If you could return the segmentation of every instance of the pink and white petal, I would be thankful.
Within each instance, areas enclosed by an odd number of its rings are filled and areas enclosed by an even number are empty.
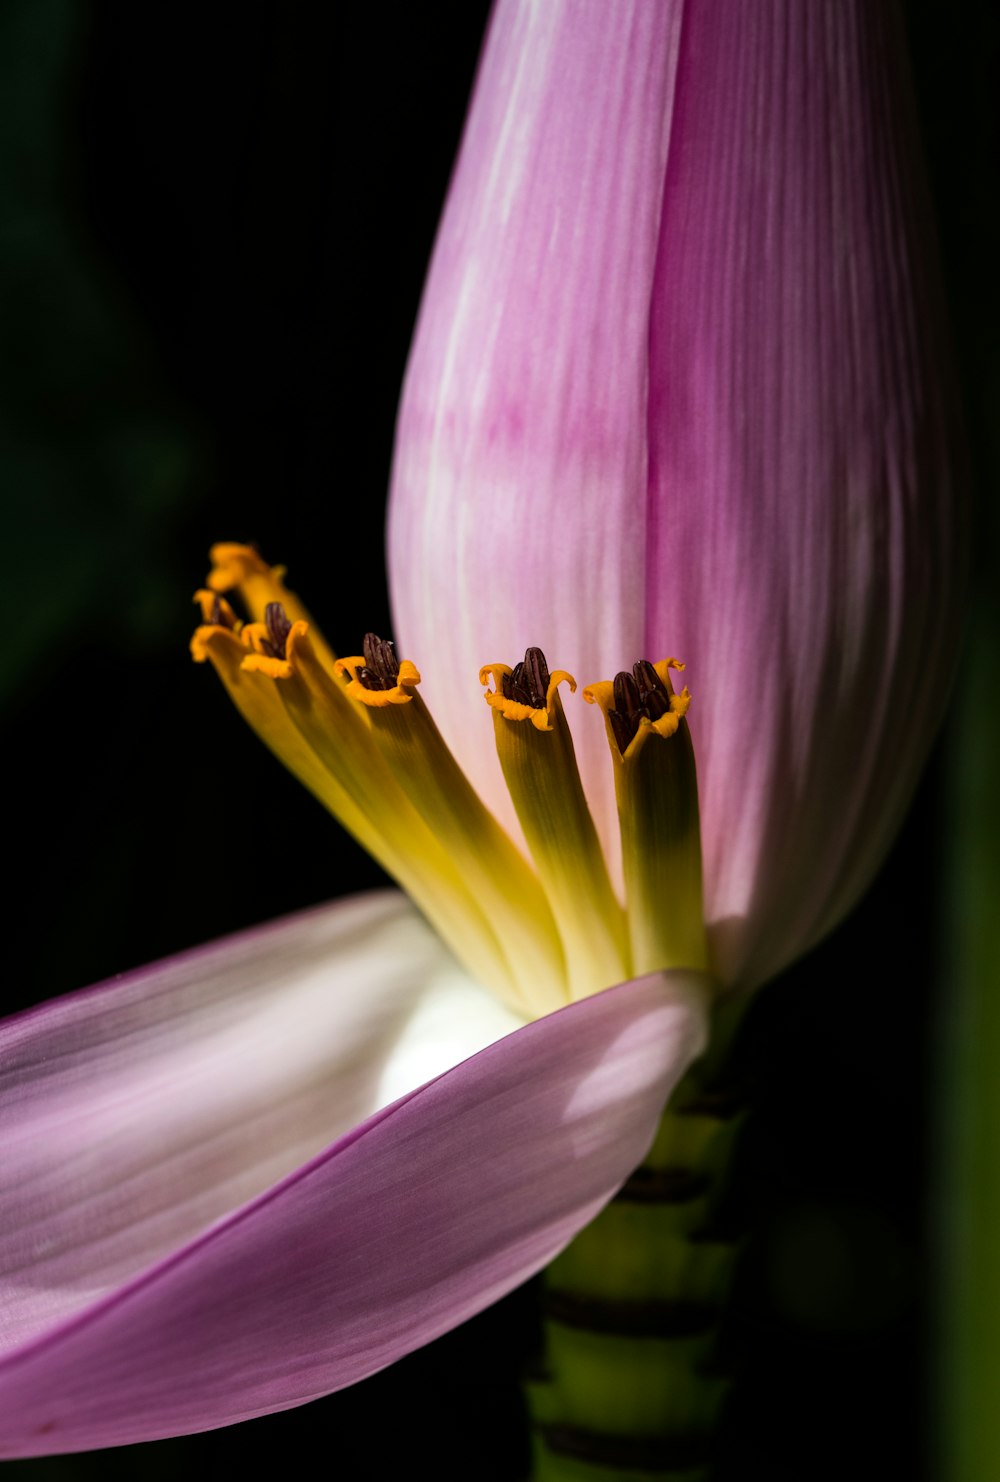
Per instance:
[[[119,980],[43,1006],[0,1025],[0,1353],[99,1300],[289,1174],[378,1109],[506,1033],[521,1022],[465,976],[403,896],[385,891],[295,916],[135,972]]]
[[[644,620],[648,299],[655,267],[681,6],[673,0],[617,0],[611,20],[605,3],[540,5],[499,4],[494,10],[456,169],[437,241],[405,382],[398,426],[389,523],[389,559],[395,621],[402,652],[418,662],[428,702],[459,761],[490,806],[516,834],[516,823],[495,755],[492,722],[475,680],[482,663],[519,660],[527,645],[542,645],[550,662],[589,683],[640,654]],[[610,774],[602,725],[589,711],[574,728],[584,774]],[[611,787],[604,793],[606,835],[617,836]]]
[[[707,907],[720,976],[749,986],[773,974],[835,924],[866,886],[894,834],[942,716],[957,643],[964,493],[933,240],[927,221],[903,37],[894,6],[847,0],[827,6],[722,3],[686,9],[650,325],[649,479],[646,649],[683,655],[695,700],[690,714],[700,777]]]
[[[623,984],[518,1030],[372,1118],[276,1187],[109,1296],[0,1361],[0,1453],[11,1456],[100,1447],[210,1428],[295,1405],[361,1379],[472,1315],[545,1264],[607,1200],[650,1144],[666,1094],[705,1042],[705,986],[695,975],[670,974]]]

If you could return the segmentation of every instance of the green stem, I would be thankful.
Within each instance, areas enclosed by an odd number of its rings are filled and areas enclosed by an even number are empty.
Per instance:
[[[717,1016],[711,1050],[689,1073],[672,1097],[649,1155],[606,1209],[547,1269],[543,1299],[546,1347],[543,1377],[527,1385],[532,1420],[535,1482],[708,1482],[713,1438],[730,1383],[717,1365],[717,1331],[727,1303],[740,1245],[716,1232],[716,1214],[745,1114],[735,1096],[720,1094],[729,1074],[730,1049],[745,1005],[726,1004]]]
[[[932,1208],[938,1225],[941,1290],[937,1315],[940,1338],[935,1351],[943,1427],[936,1475],[954,1482],[995,1482],[1000,1454],[1000,1414],[996,1402],[997,1377],[1000,1372],[1000,1183],[996,1175],[1000,1139],[1000,919],[996,908],[1000,893],[1000,712],[996,678],[1000,661],[1000,600],[991,581],[980,593],[960,695],[961,715],[945,757],[951,771],[949,878],[945,975],[935,1042],[941,1046],[938,1196]]]

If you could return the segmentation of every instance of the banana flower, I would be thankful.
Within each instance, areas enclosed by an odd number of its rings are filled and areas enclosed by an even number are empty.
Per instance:
[[[955,642],[959,509],[950,410],[900,40],[893,8],[855,0],[805,4],[501,2],[495,9],[424,299],[401,405],[389,527],[390,573],[402,658],[372,634],[356,658],[336,659],[278,571],[247,546],[216,546],[193,645],[274,751],[407,889],[427,920],[394,892],[335,904],[190,953],[22,1015],[0,1026],[3,1220],[0,1224],[0,1453],[15,1456],[98,1447],[210,1428],[300,1403],[362,1378],[468,1317],[550,1261],[646,1155],[667,1096],[705,1045],[711,1002],[756,987],[830,930],[862,891],[892,839],[940,716]]]

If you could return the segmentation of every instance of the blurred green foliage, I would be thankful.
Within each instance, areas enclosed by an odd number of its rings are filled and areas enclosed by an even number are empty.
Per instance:
[[[941,859],[945,901],[942,940],[934,964],[932,1097],[929,1113],[932,1171],[927,1181],[934,1289],[925,1382],[932,1397],[930,1476],[943,1482],[994,1482],[1000,1475],[1000,1171],[1000,339],[1000,195],[997,165],[1000,10],[969,1],[953,8],[932,0],[910,0],[907,6],[932,186],[941,238],[970,449],[973,493],[971,596],[966,649],[953,696],[942,696],[945,820]]]
[[[940,1006],[942,1057],[938,1087],[940,1114],[937,1142],[940,1172],[935,1209],[940,1231],[939,1351],[934,1374],[942,1390],[944,1424],[942,1473],[948,1482],[994,1482],[1000,1472],[1000,1408],[996,1402],[1000,1370],[1000,594],[993,571],[980,587],[972,616],[970,648],[955,709],[950,819],[948,940],[941,975],[946,996]],[[992,551],[1000,552],[994,516],[983,511],[982,533],[993,536]]]

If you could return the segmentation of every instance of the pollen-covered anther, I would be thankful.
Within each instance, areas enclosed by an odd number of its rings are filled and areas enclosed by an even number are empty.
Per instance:
[[[346,692],[349,697],[371,707],[405,703],[413,698],[412,691],[420,682],[420,674],[411,661],[398,659],[392,641],[383,639],[373,633],[367,633],[363,639],[363,654],[336,661],[336,673],[349,676]]]
[[[654,664],[644,658],[633,663],[632,672],[620,671],[611,682],[601,681],[584,689],[584,699],[589,703],[598,704],[604,713],[620,755],[624,757],[640,732],[654,732],[663,739],[675,733],[690,704],[690,693],[685,687],[679,695],[674,691],[670,678],[670,670],[684,670],[684,664],[672,657]]]
[[[531,647],[526,650],[524,659],[512,668],[502,664],[487,664],[480,671],[480,682],[487,686],[492,678],[494,688],[485,690],[484,697],[491,707],[509,721],[530,720],[536,729],[550,731],[553,727],[555,697],[560,684],[567,683],[573,693],[576,689],[576,680],[566,671],[558,670],[550,673],[544,654],[539,647]]]

